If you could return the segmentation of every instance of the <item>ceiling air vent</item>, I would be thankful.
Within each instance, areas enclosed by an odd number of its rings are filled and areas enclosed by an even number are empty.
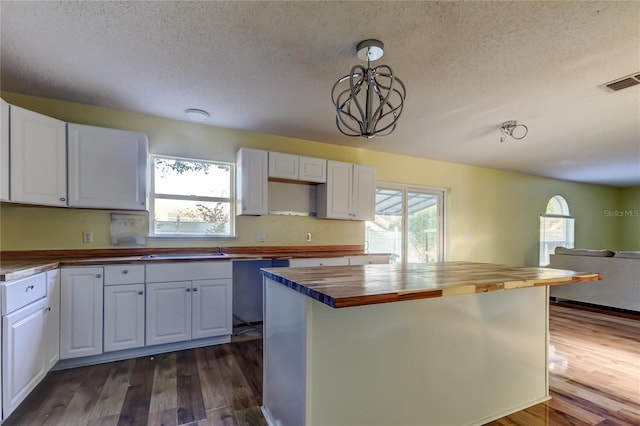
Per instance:
[[[635,74],[637,75],[632,75],[626,76],[604,84],[599,87],[607,91],[612,92],[618,91],[633,86],[640,85],[640,74]]]

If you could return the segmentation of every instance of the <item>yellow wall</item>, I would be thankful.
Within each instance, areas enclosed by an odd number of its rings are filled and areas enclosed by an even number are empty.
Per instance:
[[[220,128],[109,109],[11,93],[2,93],[6,101],[65,121],[145,132],[149,137],[151,153],[234,162],[237,149],[244,146],[371,165],[377,167],[378,181],[439,187],[447,189],[446,207],[447,260],[470,260],[532,265],[538,264],[539,213],[543,213],[550,198],[557,194],[565,197],[576,220],[576,247],[619,249],[628,242],[619,239],[626,222],[605,217],[603,212],[608,209],[620,209],[624,191],[617,188],[576,183],[463,165],[257,133]],[[0,220],[0,242],[2,250],[109,248],[109,211],[63,209],[14,206],[4,203]],[[319,220],[301,216],[237,217],[237,238],[232,240],[197,241],[148,241],[152,247],[256,245],[255,232],[264,231],[267,235],[266,245],[304,245],[304,233],[312,232],[314,245],[364,244],[364,223],[358,222]],[[81,235],[84,230],[94,231],[94,245],[82,244]]]

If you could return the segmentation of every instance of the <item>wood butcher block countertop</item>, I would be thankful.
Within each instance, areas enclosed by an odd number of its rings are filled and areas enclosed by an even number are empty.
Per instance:
[[[126,248],[79,250],[49,250],[2,252],[0,256],[0,282],[18,279],[64,266],[84,266],[117,264],[172,262],[217,261],[266,259],[319,258],[368,255],[364,251],[364,245],[342,245],[338,246],[280,246],[192,248]],[[172,257],[165,257],[149,258],[149,255],[166,255],[169,254],[176,255]],[[197,254],[203,257],[187,257],[191,254]],[[224,257],[216,255],[219,251],[225,253]],[[207,251],[212,256],[206,257]],[[180,259],[180,254],[187,255]]]
[[[565,270],[531,267],[516,267],[485,263],[463,262],[442,262],[429,264],[344,266],[336,266],[293,268],[266,268],[261,270],[265,276],[327,305],[336,308],[349,307],[409,300],[498,291],[540,286],[558,285],[601,280],[601,275],[597,273],[584,273]]]

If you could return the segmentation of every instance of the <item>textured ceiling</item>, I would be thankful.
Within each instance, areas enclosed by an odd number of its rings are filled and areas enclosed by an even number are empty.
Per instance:
[[[202,108],[212,113],[208,124],[468,164],[518,171],[557,178],[619,186],[640,185],[640,85],[611,94],[597,87],[605,82],[640,71],[640,2],[280,2],[14,2],[0,1],[1,90],[42,96],[184,120],[185,108]],[[330,92],[334,82],[360,61],[355,58],[355,45],[365,38],[379,38],[386,46],[382,63],[390,65],[407,87],[407,100],[398,128],[388,137],[369,140],[344,137],[337,131]],[[505,120],[517,120],[529,126],[529,136],[519,141],[509,139],[501,145],[499,127]]]

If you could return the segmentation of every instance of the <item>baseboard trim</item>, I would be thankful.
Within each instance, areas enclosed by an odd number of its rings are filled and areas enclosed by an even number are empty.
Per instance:
[[[61,370],[122,360],[176,351],[227,343],[231,342],[231,337],[227,335],[217,337],[207,338],[182,342],[178,342],[165,344],[105,353],[99,355],[61,360],[56,363],[51,371]]]

